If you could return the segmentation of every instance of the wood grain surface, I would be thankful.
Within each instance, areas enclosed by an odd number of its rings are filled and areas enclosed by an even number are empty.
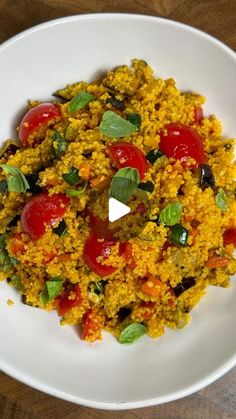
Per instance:
[[[0,43],[19,32],[38,23],[68,15],[97,12],[125,12],[146,14],[160,16],[186,23],[201,29],[211,34],[229,45],[232,49],[236,50],[236,0],[89,0],[0,0]],[[87,419],[130,419],[134,418],[145,419],[236,419],[236,367],[222,378],[205,389],[183,399],[158,406],[122,412],[112,412],[86,408],[49,396],[20,383],[0,372],[0,419],[72,419],[76,418]]]

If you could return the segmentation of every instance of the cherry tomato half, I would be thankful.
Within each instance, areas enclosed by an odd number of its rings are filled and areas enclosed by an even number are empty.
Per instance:
[[[231,244],[233,244],[235,248],[236,246],[236,228],[233,228],[226,230],[223,235],[223,239],[224,245]]]
[[[83,257],[84,261],[89,268],[95,273],[101,277],[107,276],[115,272],[118,268],[108,265],[104,265],[100,262],[97,261],[97,258],[100,257],[104,260],[108,258],[111,253],[112,247],[117,243],[113,240],[109,239],[100,239],[96,234],[91,234],[86,241],[84,247],[83,253]]]
[[[62,296],[58,298],[59,302],[58,309],[58,313],[60,316],[64,316],[70,309],[82,303],[82,300],[81,291],[78,285],[76,285],[71,288],[65,291],[65,292]]]
[[[25,206],[21,215],[21,220],[22,226],[25,232],[29,234],[29,235],[32,240],[36,240],[40,238],[45,232],[46,226],[51,226],[62,218],[66,210],[66,208],[69,203],[70,199],[63,194],[57,194],[50,196],[46,193],[43,193],[32,197],[29,202]]]
[[[30,109],[24,116],[20,124],[19,129],[19,139],[23,146],[28,146],[28,139],[30,135],[44,125],[45,125],[52,121],[61,117],[61,112],[59,107],[51,103],[42,103]]]
[[[191,165],[192,168],[198,167],[198,166],[206,161],[206,156],[204,150],[203,140],[201,136],[192,128],[186,125],[175,123],[170,123],[164,127],[164,131],[160,132],[160,141],[159,148],[168,158],[172,157],[180,161],[184,166],[190,158],[194,159],[196,163]]]
[[[109,224],[109,220],[107,219],[102,219],[99,217],[95,215],[89,210],[87,210],[89,217],[90,224],[92,232],[96,234],[99,238],[113,239],[114,233],[118,230],[116,229],[108,229]]]
[[[109,146],[109,151],[112,158],[115,164],[119,169],[122,168],[127,167],[136,168],[139,172],[140,178],[142,181],[148,169],[148,163],[144,154],[139,148],[131,144],[124,142],[117,142]]]

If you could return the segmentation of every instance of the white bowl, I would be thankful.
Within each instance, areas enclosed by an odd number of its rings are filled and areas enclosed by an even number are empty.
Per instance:
[[[89,345],[79,339],[76,328],[59,326],[59,319],[55,313],[49,313],[23,305],[18,295],[6,284],[0,283],[0,368],[17,379],[47,393],[84,405],[106,409],[126,409],[158,404],[185,396],[211,383],[236,364],[236,336],[235,329],[236,307],[235,301],[236,285],[233,280],[231,289],[210,287],[205,298],[193,312],[192,323],[182,331],[167,330],[166,334],[158,340],[145,338],[132,346],[121,346],[111,335],[105,334],[103,342]],[[139,57],[150,63],[158,75],[165,78],[174,77],[180,89],[197,91],[208,97],[204,113],[215,113],[223,123],[225,135],[235,136],[236,114],[236,86],[235,82],[236,54],[217,40],[197,30],[179,23],[153,17],[119,14],[100,14],[75,16],[52,21],[30,29],[9,40],[0,47],[0,90],[1,94],[0,109],[0,137],[2,141],[13,134],[17,119],[29,98],[50,99],[50,94],[61,86],[81,79],[90,80],[109,69],[123,63],[129,64],[132,58]],[[16,302],[11,308],[5,303],[9,297]]]

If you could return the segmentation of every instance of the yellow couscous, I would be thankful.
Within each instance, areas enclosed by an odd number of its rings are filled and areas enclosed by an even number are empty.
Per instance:
[[[7,140],[0,153],[0,281],[5,279],[21,293],[23,303],[48,310],[56,310],[61,318],[61,325],[78,325],[81,331],[81,338],[91,342],[101,338],[104,329],[116,336],[120,343],[132,343],[145,333],[154,338],[161,336],[167,326],[178,330],[189,323],[192,309],[205,294],[208,286],[230,287],[230,276],[236,272],[236,260],[232,257],[236,242],[236,218],[234,148],[234,139],[223,138],[221,125],[215,116],[205,116],[202,107],[206,99],[199,94],[178,91],[174,80],[155,78],[152,70],[145,61],[134,59],[131,67],[124,65],[108,72],[101,80],[89,83],[81,82],[69,85],[55,93],[56,99],[50,103],[29,102],[29,108],[17,129],[19,141]],[[130,213],[114,222],[109,222],[108,211],[110,197],[132,208]]]

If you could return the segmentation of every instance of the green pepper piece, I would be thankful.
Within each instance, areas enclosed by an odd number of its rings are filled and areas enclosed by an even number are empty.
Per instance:
[[[68,173],[63,174],[63,178],[65,181],[67,183],[72,186],[78,184],[81,179],[80,175],[79,177],[78,169],[74,168],[76,167],[71,167],[71,168]]]
[[[188,235],[188,230],[180,224],[175,224],[172,228],[170,239],[171,241],[172,242],[178,245],[183,247],[187,245]]]

